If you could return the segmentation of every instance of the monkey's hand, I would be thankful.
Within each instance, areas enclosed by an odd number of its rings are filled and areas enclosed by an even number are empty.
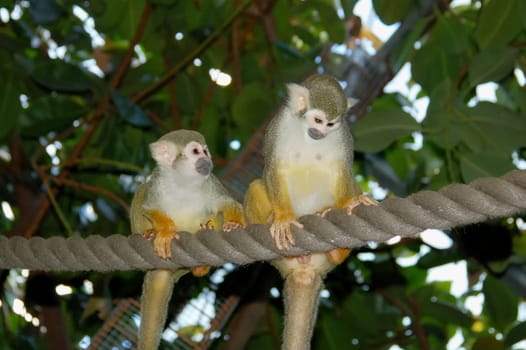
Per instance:
[[[324,217],[328,214],[327,213],[334,209],[334,207],[333,207],[330,206],[326,207],[316,213],[318,215],[322,217]]]
[[[222,228],[224,232],[229,232],[235,229],[245,227],[244,223],[236,221],[228,221],[224,223]]]
[[[204,224],[200,223],[200,229],[203,230],[207,229],[208,230],[215,230],[215,227],[213,222],[211,221],[213,220],[209,220]]]
[[[361,204],[368,206],[371,205],[378,205],[378,202],[371,197],[367,195],[363,194],[360,194],[359,196],[349,199],[343,208],[345,209],[348,215],[351,215],[354,208],[355,208]]]
[[[275,218],[270,228],[270,232],[271,236],[275,242],[277,247],[279,250],[288,249],[295,245],[295,240],[292,234],[291,229],[291,224],[299,228],[303,228],[303,224],[297,221],[296,218],[291,215],[283,215]]]
[[[171,243],[172,239],[178,239],[179,237],[177,233],[175,224],[172,219],[165,214],[165,213],[158,210],[150,210],[148,214],[152,223],[153,229],[148,231],[152,233],[151,231],[155,232],[155,237],[153,243],[154,250],[161,258],[166,259],[171,258]]]

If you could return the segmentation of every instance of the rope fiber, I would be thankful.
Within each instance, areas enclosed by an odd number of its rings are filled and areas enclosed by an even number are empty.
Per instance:
[[[514,170],[498,178],[491,177],[478,179],[469,184],[454,184],[446,186],[437,192],[431,191],[422,191],[403,198],[388,198],[376,206],[357,206],[349,216],[342,210],[331,210],[325,218],[315,215],[302,216],[299,221],[305,225],[303,229],[291,227],[297,243],[295,248],[279,252],[270,236],[267,225],[253,225],[230,232],[216,232],[204,230],[194,234],[179,232],[180,239],[172,241],[172,258],[168,260],[160,259],[154,252],[151,242],[136,233],[128,236],[116,234],[105,237],[98,235],[86,237],[53,237],[46,239],[39,237],[28,239],[19,236],[10,238],[0,235],[0,268],[5,269],[17,268],[35,270],[84,271],[90,270],[103,272],[121,270],[173,269],[203,265],[219,266],[228,262],[246,264],[260,260],[270,260],[285,256],[296,256],[315,251],[325,251],[338,247],[356,248],[370,242],[383,242],[395,236],[411,237],[428,228],[445,229],[518,214],[526,210],[526,170]]]

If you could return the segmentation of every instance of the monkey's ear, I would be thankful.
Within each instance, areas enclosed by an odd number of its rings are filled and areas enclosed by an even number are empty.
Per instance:
[[[292,83],[287,85],[289,96],[289,104],[293,107],[295,111],[300,111],[309,108],[310,101],[309,94],[309,90],[303,86],[296,84]]]
[[[350,97],[348,98],[347,99],[347,108],[350,108],[358,103],[361,100],[354,98]]]
[[[178,152],[176,146],[172,142],[161,140],[150,144],[150,150],[153,158],[157,163],[158,165],[165,166],[171,166],[173,162],[177,158]]]

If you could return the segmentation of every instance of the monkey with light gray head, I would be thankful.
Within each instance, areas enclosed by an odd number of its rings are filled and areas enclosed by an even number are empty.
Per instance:
[[[252,182],[245,197],[244,205],[247,222],[253,224],[270,223],[270,234],[279,250],[285,250],[295,245],[295,239],[290,226],[301,228],[304,226],[296,219],[304,215],[317,213],[323,216],[334,208],[343,208],[349,215],[358,204],[373,205],[377,202],[363,194],[352,173],[353,151],[353,142],[348,123],[344,118],[350,104],[339,83],[332,77],[325,75],[313,75],[301,84],[288,84],[288,99],[285,105],[269,125],[264,144],[265,165],[262,178]],[[312,253],[301,257],[277,259],[271,263],[277,267],[284,279],[285,323],[283,342],[283,349],[308,349],[316,317],[319,297],[325,275],[348,256],[350,250],[337,248],[325,253]]]
[[[202,229],[221,229],[228,231],[246,225],[241,204],[235,201],[227,192],[216,177],[212,174],[213,162],[204,137],[199,132],[188,130],[176,130],[165,135],[150,145],[151,154],[157,165],[148,181],[138,187],[131,204],[130,217],[132,232],[141,234],[148,238],[153,238],[153,248],[162,259],[171,258],[171,240],[179,238],[178,231],[196,232]],[[141,298],[141,322],[139,331],[138,350],[157,349],[167,314],[168,304],[173,291],[173,287],[180,277],[186,273],[188,269],[176,270],[153,270],[146,273],[143,285],[143,292]],[[196,266],[191,269],[192,274],[199,277],[207,274],[210,266]]]

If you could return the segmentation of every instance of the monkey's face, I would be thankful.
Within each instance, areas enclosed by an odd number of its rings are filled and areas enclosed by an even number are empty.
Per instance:
[[[322,139],[332,132],[336,130],[340,127],[341,123],[341,117],[330,119],[327,116],[322,110],[316,109],[311,109],[304,113],[307,129],[307,133],[310,138],[314,140],[318,140]]]
[[[211,173],[213,166],[212,160],[206,144],[201,144],[195,141],[191,141],[185,146],[182,153],[174,163],[173,167],[179,171],[184,176],[197,176],[195,175],[207,176]]]

